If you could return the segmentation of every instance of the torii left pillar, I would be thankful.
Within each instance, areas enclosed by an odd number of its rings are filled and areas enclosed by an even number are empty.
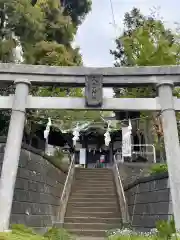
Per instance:
[[[30,82],[25,79],[20,79],[15,81],[15,86],[16,86],[10,122],[7,140],[5,150],[3,164],[1,173],[0,186],[0,232],[6,231],[9,229],[9,225],[12,205],[15,185],[21,149],[24,127],[26,116],[26,106],[29,90]]]

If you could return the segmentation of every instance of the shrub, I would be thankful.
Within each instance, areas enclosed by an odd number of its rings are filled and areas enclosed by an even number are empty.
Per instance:
[[[47,233],[45,233],[44,237],[46,238],[44,239],[53,240],[73,240],[74,238],[70,235],[69,234],[65,229],[61,229],[54,227],[50,229],[49,229]]]
[[[171,217],[173,218],[169,221],[162,220],[157,222],[156,227],[158,231],[158,235],[161,239],[165,239],[168,240],[172,238],[172,235],[176,233],[176,231],[174,217]]]
[[[108,238],[110,240],[180,240],[180,235],[176,233],[174,217],[172,219],[168,221],[162,220],[157,222],[156,227],[156,229],[153,229],[149,232],[136,232],[132,230],[127,228],[119,229],[109,232],[110,234]]]
[[[21,233],[33,235],[36,235],[32,229],[30,228],[28,228],[21,224],[13,224],[11,228],[13,233]]]
[[[168,172],[168,168],[167,164],[159,164],[155,163],[157,164],[152,165],[150,169],[150,173],[151,175],[163,173]]]
[[[64,229],[52,228],[47,231],[44,236],[39,235],[33,232],[33,230],[22,225],[16,224],[18,225],[12,225],[12,232],[4,233],[0,233],[0,240],[73,240],[73,239]]]

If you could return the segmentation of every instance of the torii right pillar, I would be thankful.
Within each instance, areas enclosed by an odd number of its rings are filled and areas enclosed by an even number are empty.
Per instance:
[[[176,228],[176,230],[180,230],[180,149],[178,133],[176,117],[174,105],[173,94],[173,83],[171,82],[163,82],[157,85],[159,96],[159,102],[161,106],[161,113],[164,136],[164,139],[166,155],[167,162],[168,166],[169,178],[171,192],[173,209]]]

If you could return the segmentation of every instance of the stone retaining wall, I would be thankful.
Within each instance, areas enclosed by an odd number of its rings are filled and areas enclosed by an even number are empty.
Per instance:
[[[40,151],[24,145],[22,147],[19,164],[18,172],[17,176],[12,209],[11,219],[11,223],[22,224],[37,229],[35,230],[45,231],[46,228],[52,226],[53,222],[57,220],[59,212],[60,200],[61,195],[66,177],[66,173],[49,162],[49,159],[42,155]],[[2,142],[0,145],[0,172],[1,170],[4,152],[4,145]]]
[[[149,170],[152,164],[153,163],[149,163],[131,162],[126,162],[122,163],[118,163],[119,173],[120,171],[121,178],[123,185],[126,185],[131,183],[137,180],[138,179],[149,175]]]
[[[168,173],[163,174],[154,176],[144,177],[141,178],[132,183],[125,186],[125,192],[128,204],[129,213],[130,217],[131,225],[138,230],[143,231],[148,231],[151,229],[156,227],[156,222],[159,220],[167,220],[171,217],[173,212],[172,210],[171,197],[168,179]]]

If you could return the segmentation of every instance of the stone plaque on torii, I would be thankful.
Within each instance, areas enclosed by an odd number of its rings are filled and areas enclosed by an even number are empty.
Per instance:
[[[173,86],[180,86],[180,66],[146,67],[95,68],[75,67],[60,67],[7,64],[0,64],[0,87],[6,85],[15,84],[15,94],[10,96],[0,96],[0,109],[12,109],[11,117],[4,157],[1,175],[0,190],[0,232],[8,229],[15,184],[19,160],[26,113],[26,109],[63,109],[78,110],[89,109],[112,110],[143,111],[159,111],[161,112],[164,137],[172,199],[176,228],[180,230],[180,150],[175,111],[180,111],[180,100],[173,96]],[[47,86],[51,85],[71,87],[85,87],[85,81],[87,90],[90,91],[85,99],[81,98],[37,97],[29,95],[30,85]],[[113,99],[106,98],[102,99],[102,87],[128,87],[148,86],[146,85],[156,86],[158,91],[158,97],[154,98],[111,98]],[[101,80],[93,81],[93,84],[89,83],[92,76],[101,76]]]
[[[103,102],[103,87],[102,83],[103,79],[103,76],[99,75],[88,75],[90,76],[86,76],[85,81],[85,94],[86,106],[89,107],[101,107]]]

